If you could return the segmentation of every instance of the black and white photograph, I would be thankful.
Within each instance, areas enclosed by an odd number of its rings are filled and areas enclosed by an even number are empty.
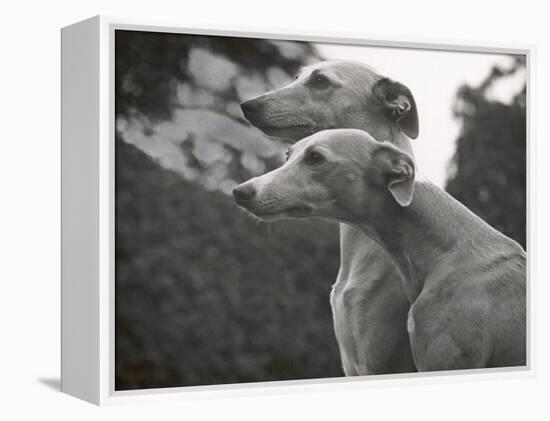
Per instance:
[[[114,33],[115,244],[114,250],[114,386],[116,391],[295,380],[396,375],[415,377],[418,373],[453,373],[476,369],[518,370],[528,366],[527,279],[527,56],[485,52],[377,46],[117,29]]]
[[[2,34],[2,104],[3,128],[1,232],[2,328],[1,420],[259,421],[487,421],[550,420],[547,395],[550,388],[550,266],[545,255],[550,231],[550,151],[547,97],[550,87],[550,39],[544,2],[401,0],[386,2],[340,0],[333,2],[282,0],[261,3],[252,0],[150,1],[135,0],[25,1],[6,3]]]

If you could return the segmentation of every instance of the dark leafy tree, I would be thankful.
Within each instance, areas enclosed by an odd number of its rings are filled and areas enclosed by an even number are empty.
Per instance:
[[[143,153],[119,139],[117,143],[116,216],[116,388],[123,389],[328,377],[341,375],[338,352],[333,332],[328,296],[338,268],[337,226],[323,224],[285,223],[272,226],[258,223],[245,215],[222,192],[209,192],[171,171],[162,169]]]
[[[279,68],[294,74],[304,62],[318,56],[309,43],[279,43],[268,40],[230,37],[218,37],[167,33],[117,30],[115,39],[116,53],[115,75],[116,103],[116,116],[127,116],[139,113],[153,120],[168,119],[180,104],[177,100],[177,84],[183,82],[194,80],[193,70],[188,67],[191,50],[196,49],[206,50],[242,67],[251,75],[264,76],[270,68]],[[205,72],[209,69],[199,69]]]
[[[507,79],[525,70],[525,59],[519,56],[514,58],[509,68],[495,66],[483,82],[477,87],[465,85],[459,89],[454,109],[455,115],[462,123],[462,130],[457,142],[457,148],[451,164],[449,177],[446,188],[450,193],[494,227],[517,241],[525,247],[526,243],[526,88],[525,83],[508,104],[491,98],[491,90],[497,83],[506,83]]]

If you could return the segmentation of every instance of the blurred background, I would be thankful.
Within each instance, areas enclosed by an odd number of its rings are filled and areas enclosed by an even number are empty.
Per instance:
[[[497,229],[525,245],[526,203],[526,156],[525,57],[391,48],[358,47],[342,45],[127,31],[115,31],[116,168],[115,380],[116,390],[342,376],[328,296],[339,266],[338,226],[322,221],[259,223],[238,210],[230,196],[233,185],[280,165],[285,147],[268,139],[245,121],[238,105],[241,101],[289,83],[301,66],[326,59],[351,59],[365,62],[383,74],[407,85],[414,94],[420,114],[420,137],[413,142],[420,170]]]

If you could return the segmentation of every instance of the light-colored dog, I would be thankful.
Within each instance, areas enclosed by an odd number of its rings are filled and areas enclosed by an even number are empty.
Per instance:
[[[418,134],[418,117],[415,102],[410,90],[403,85],[381,76],[364,64],[346,61],[326,61],[304,68],[292,84],[244,102],[242,107],[245,117],[253,124],[269,135],[281,138],[292,143],[317,131],[330,128],[353,128],[366,130],[376,138],[393,143],[412,154],[409,138],[416,138]],[[360,230],[347,224],[341,224],[340,231],[341,255],[340,269],[330,297],[334,320],[334,325],[345,375],[381,374],[416,371],[405,326],[410,303],[403,291],[400,272],[381,247]]]
[[[495,230],[445,192],[429,182],[415,177],[415,165],[409,154],[388,143],[379,143],[362,130],[327,130],[304,139],[295,145],[286,164],[280,168],[242,184],[235,189],[237,199],[244,192],[240,205],[260,218],[270,219],[290,217],[321,217],[351,224],[378,242],[388,253],[404,275],[404,288],[413,301],[408,317],[408,328],[415,362],[419,371],[425,371],[526,365],[526,284],[526,258],[524,250],[514,241]]]

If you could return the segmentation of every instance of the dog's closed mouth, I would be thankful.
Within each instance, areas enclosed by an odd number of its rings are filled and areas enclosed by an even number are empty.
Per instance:
[[[262,219],[277,219],[278,216],[283,217],[283,216],[296,218],[303,217],[310,215],[313,210],[310,206],[306,205],[297,205],[282,209],[247,209],[249,212]]]
[[[257,124],[256,126],[262,131],[269,136],[278,138],[283,139],[295,139],[295,140],[308,135],[314,132],[314,128],[311,124],[307,123],[286,124],[284,125],[270,122],[265,124]]]
[[[287,124],[283,125],[277,124],[269,124],[269,123],[262,126],[264,128],[275,129],[279,129],[283,130],[286,129],[293,129],[306,128],[312,126],[308,123]]]
[[[283,125],[272,123],[269,123],[265,124],[259,124],[258,126],[261,130],[266,131],[283,131],[300,130],[304,130],[308,129],[312,126],[311,125],[307,123],[293,124],[289,124]]]
[[[308,215],[312,212],[312,208],[310,206],[304,205],[299,205],[288,208],[285,211],[286,214],[292,216],[304,216]]]

